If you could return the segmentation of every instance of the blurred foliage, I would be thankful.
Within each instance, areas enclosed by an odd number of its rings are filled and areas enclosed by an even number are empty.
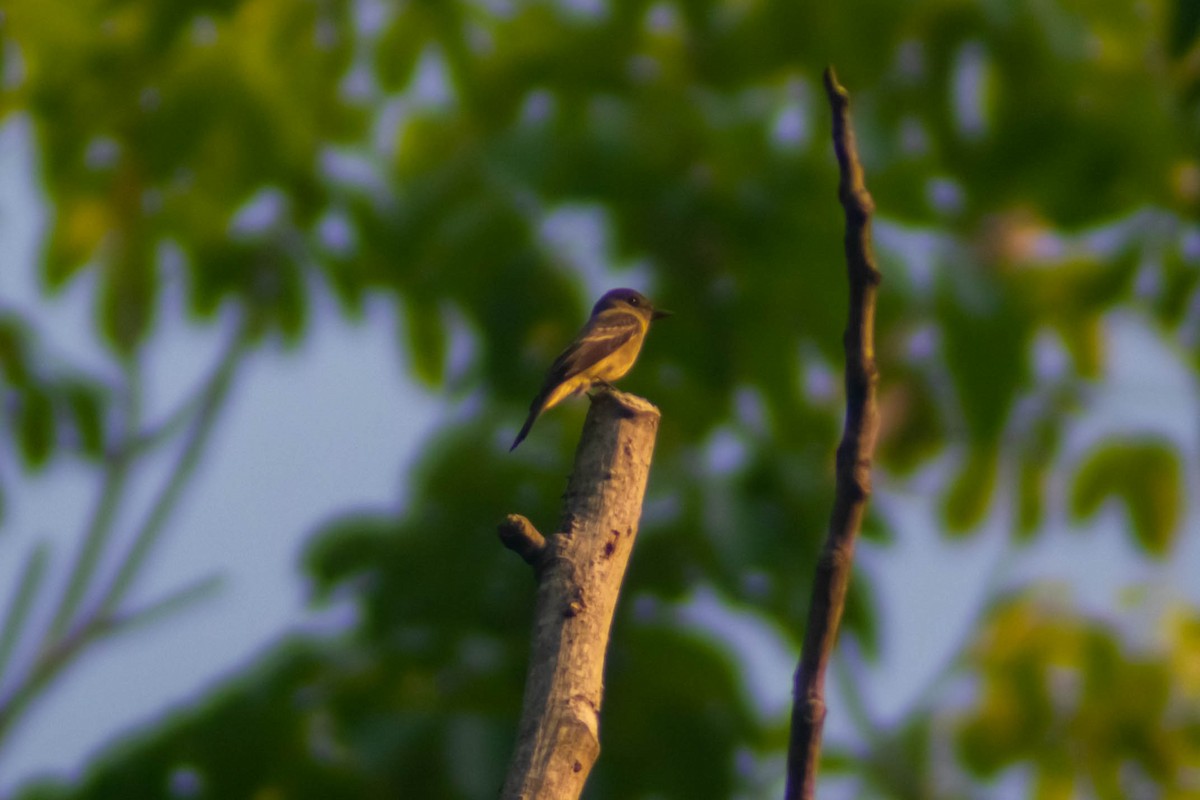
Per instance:
[[[1193,797],[1199,788],[1195,780],[1200,763],[1200,685],[1197,681],[1200,658],[1200,617],[1194,610],[1174,617],[1153,647],[1133,648],[1108,625],[1039,598],[1011,598],[994,608],[968,656],[981,684],[979,703],[960,720],[957,739],[964,766],[980,775],[991,775],[1014,763],[1027,763],[1033,770],[1033,798],[1087,796],[1102,798],[1157,797]]]
[[[1091,517],[1108,497],[1116,497],[1123,501],[1128,511],[1130,527],[1144,550],[1158,556],[1168,555],[1179,525],[1178,512],[1181,505],[1182,469],[1176,452],[1169,442],[1161,441],[1131,442],[1117,441],[1101,445],[1088,458],[1077,474],[1071,497],[1071,511],[1078,517]]]
[[[15,434],[12,441],[25,467],[33,471],[41,470],[52,457],[65,451],[75,452],[92,461],[101,457],[105,438],[103,410],[108,400],[102,383],[82,373],[57,374],[46,369],[36,350],[35,336],[17,315],[0,309],[0,371],[3,375],[7,428]]]
[[[618,285],[636,263],[674,319],[656,329],[628,386],[665,410],[643,529],[614,631],[601,756],[588,797],[721,797],[764,791],[757,768],[782,752],[784,720],[760,718],[730,656],[670,613],[698,587],[709,587],[798,646],[811,573],[832,498],[832,456],[840,425],[837,376],[845,296],[841,220],[819,73],[830,62],[851,91],[858,139],[880,216],[881,467],[893,476],[915,475],[940,458],[939,500],[947,530],[969,535],[1003,503],[1016,541],[1042,535],[1049,511],[1067,504],[1054,473],[1072,469],[1070,512],[1087,519],[1111,496],[1129,509],[1131,541],[1150,558],[1172,554],[1185,500],[1179,444],[1150,438],[1101,443],[1080,465],[1063,463],[1063,436],[1108,367],[1104,321],[1116,308],[1137,316],[1200,369],[1195,326],[1200,198],[1200,19],[1191,0],[1038,2],[860,0],[821,7],[783,1],[535,2],[280,0],[8,0],[0,10],[0,115],[32,122],[50,218],[39,273],[50,293],[90,273],[96,285],[96,327],[119,362],[138,364],[170,279],[182,281],[187,311],[206,325],[227,305],[243,309],[249,343],[307,337],[312,292],[331,291],[351,316],[370,294],[395,298],[416,378],[475,409],[429,439],[403,513],[348,513],[315,535],[305,564],[321,602],[352,601],[360,616],[343,641],[295,641],[194,711],[106,754],[79,785],[32,785],[23,796],[487,797],[500,785],[520,700],[533,589],[526,567],[497,545],[491,526],[511,510],[551,525],[581,412],[563,409],[515,457],[503,452],[532,388],[587,309],[578,262],[546,233],[564,210],[598,223],[600,256]],[[1041,620],[1019,603],[995,615],[963,670],[979,676],[980,704],[958,737],[963,780],[1028,763],[1045,797],[1085,779],[1099,797],[1121,787],[1123,759],[1151,786],[1171,791],[1195,755],[1194,718],[1151,731],[1185,673],[1171,661],[1142,662],[1096,622]],[[114,390],[77,369],[43,369],[34,322],[4,308],[0,320],[4,444],[32,471],[63,455],[104,456]],[[894,735],[866,738],[863,753],[831,753],[837,770],[858,770],[875,796],[974,796],[939,784],[938,709],[922,709]],[[880,646],[870,583],[860,575],[844,622],[869,656]],[[1059,700],[1052,677],[1065,659],[1084,688]],[[876,516],[865,533],[884,543],[896,533]],[[469,341],[470,358],[453,360],[455,339]],[[904,244],[911,236],[930,243],[918,258]],[[1047,341],[1063,363],[1040,367]]]

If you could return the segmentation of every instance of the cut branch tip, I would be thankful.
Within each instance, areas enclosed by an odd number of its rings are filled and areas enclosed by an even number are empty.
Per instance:
[[[544,537],[527,518],[518,514],[510,514],[498,525],[497,533],[504,546],[518,554],[521,558],[536,569],[540,567],[546,554],[547,545]]]

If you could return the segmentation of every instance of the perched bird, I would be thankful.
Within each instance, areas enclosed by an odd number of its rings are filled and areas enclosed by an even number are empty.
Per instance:
[[[647,298],[632,289],[620,288],[605,293],[594,306],[590,319],[572,342],[554,361],[539,392],[531,404],[529,414],[509,451],[515,449],[526,437],[538,416],[572,394],[585,391],[596,384],[607,384],[627,373],[636,360],[651,321],[669,316],[671,312],[655,309]]]

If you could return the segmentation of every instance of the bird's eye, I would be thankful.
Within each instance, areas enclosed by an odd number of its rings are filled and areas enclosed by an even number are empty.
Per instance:
[[[631,297],[628,301],[630,305],[635,306],[635,307],[639,305],[639,299],[636,297]]]

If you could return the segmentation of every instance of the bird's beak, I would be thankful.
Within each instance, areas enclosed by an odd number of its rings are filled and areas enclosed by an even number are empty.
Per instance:
[[[654,309],[652,313],[652,320],[656,320],[672,316],[673,312],[667,310],[659,309]]]

